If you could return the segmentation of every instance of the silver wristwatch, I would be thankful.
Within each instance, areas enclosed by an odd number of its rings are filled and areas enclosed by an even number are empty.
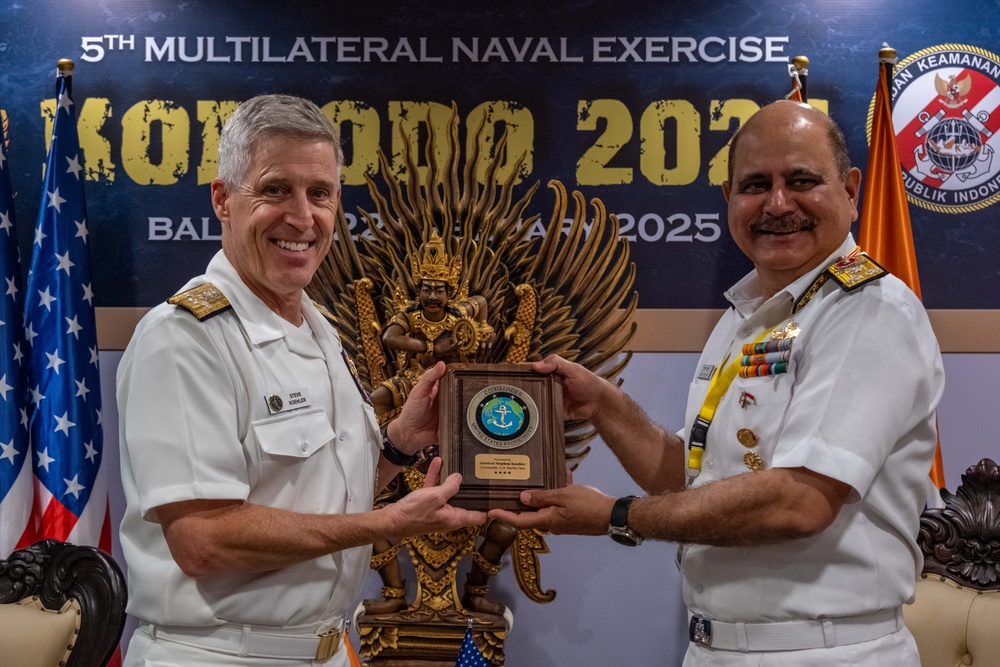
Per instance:
[[[643,537],[628,526],[628,511],[631,504],[636,498],[636,496],[627,496],[618,499],[615,503],[611,513],[610,524],[607,533],[614,541],[627,546],[639,546],[643,541]]]

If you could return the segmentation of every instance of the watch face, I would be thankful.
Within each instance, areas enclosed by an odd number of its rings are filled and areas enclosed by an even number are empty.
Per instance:
[[[611,527],[609,530],[608,535],[617,543],[627,546],[638,546],[644,540],[627,527]]]
[[[636,497],[634,496],[628,496],[617,499],[612,508],[610,523],[607,534],[614,540],[619,543],[628,546],[637,546],[642,543],[643,538],[628,525],[628,514],[629,508]]]

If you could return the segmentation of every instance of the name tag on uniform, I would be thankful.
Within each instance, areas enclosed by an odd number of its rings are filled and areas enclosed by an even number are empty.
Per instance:
[[[266,403],[270,414],[274,415],[283,412],[309,407],[312,403],[306,388],[284,393],[272,393],[266,397]]]
[[[697,376],[697,380],[711,380],[714,374],[716,367],[711,364],[703,364],[699,369]]]

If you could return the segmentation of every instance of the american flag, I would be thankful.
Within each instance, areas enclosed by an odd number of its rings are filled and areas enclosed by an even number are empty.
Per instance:
[[[462,646],[454,667],[491,667],[474,642],[472,634],[471,628],[467,628]]]
[[[76,110],[71,94],[71,67],[57,77],[57,101],[39,216],[34,233],[33,254],[26,288],[25,335],[31,347],[29,383],[30,423],[35,480],[35,521],[21,538],[21,547],[45,538],[96,546],[111,552],[107,473],[103,468],[103,436],[96,328],[89,263],[88,234],[84,196],[84,167],[76,127]]]
[[[23,309],[23,289],[14,217],[13,195],[6,156],[7,150],[4,127],[0,126],[0,270],[5,282],[0,285],[5,291],[0,300],[0,557],[5,557],[15,549],[29,522],[32,507],[33,493],[26,398],[27,348],[24,336]]]

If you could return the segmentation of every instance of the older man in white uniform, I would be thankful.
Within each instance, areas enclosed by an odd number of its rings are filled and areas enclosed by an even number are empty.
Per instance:
[[[732,304],[709,338],[690,388],[684,431],[675,436],[652,422],[624,392],[575,365],[554,357],[536,366],[562,375],[568,417],[589,419],[649,497],[616,499],[586,487],[526,493],[521,500],[542,510],[534,514],[493,513],[515,524],[583,534],[608,533],[622,543],[638,545],[643,537],[680,542],[678,561],[684,576],[684,598],[690,612],[690,644],[684,666],[919,665],[915,644],[902,623],[900,606],[911,598],[921,559],[915,540],[936,440],[934,412],[943,388],[943,370],[937,343],[921,303],[905,285],[859,252],[848,230],[856,217],[861,173],[850,166],[842,133],[826,115],[799,103],[781,102],[761,109],[735,136],[730,154],[731,177],[724,185],[731,235],[756,268],[725,295]]]
[[[374,539],[449,530],[484,521],[484,514],[452,508],[446,501],[458,490],[460,476],[435,485],[440,462],[431,462],[430,486],[385,509],[371,510],[377,480],[388,480],[436,438],[436,383],[444,368],[429,369],[399,418],[381,435],[372,408],[329,320],[303,293],[330,245],[339,195],[340,148],[336,132],[312,102],[286,96],[260,96],[241,105],[222,132],[218,178],[212,184],[213,207],[222,224],[222,248],[203,274],[142,319],[120,365],[118,395],[121,424],[122,478],[128,507],[120,530],[130,581],[129,611],[143,622],[129,644],[126,666],[269,665],[348,665],[347,652],[342,649],[345,618],[359,597]]]

